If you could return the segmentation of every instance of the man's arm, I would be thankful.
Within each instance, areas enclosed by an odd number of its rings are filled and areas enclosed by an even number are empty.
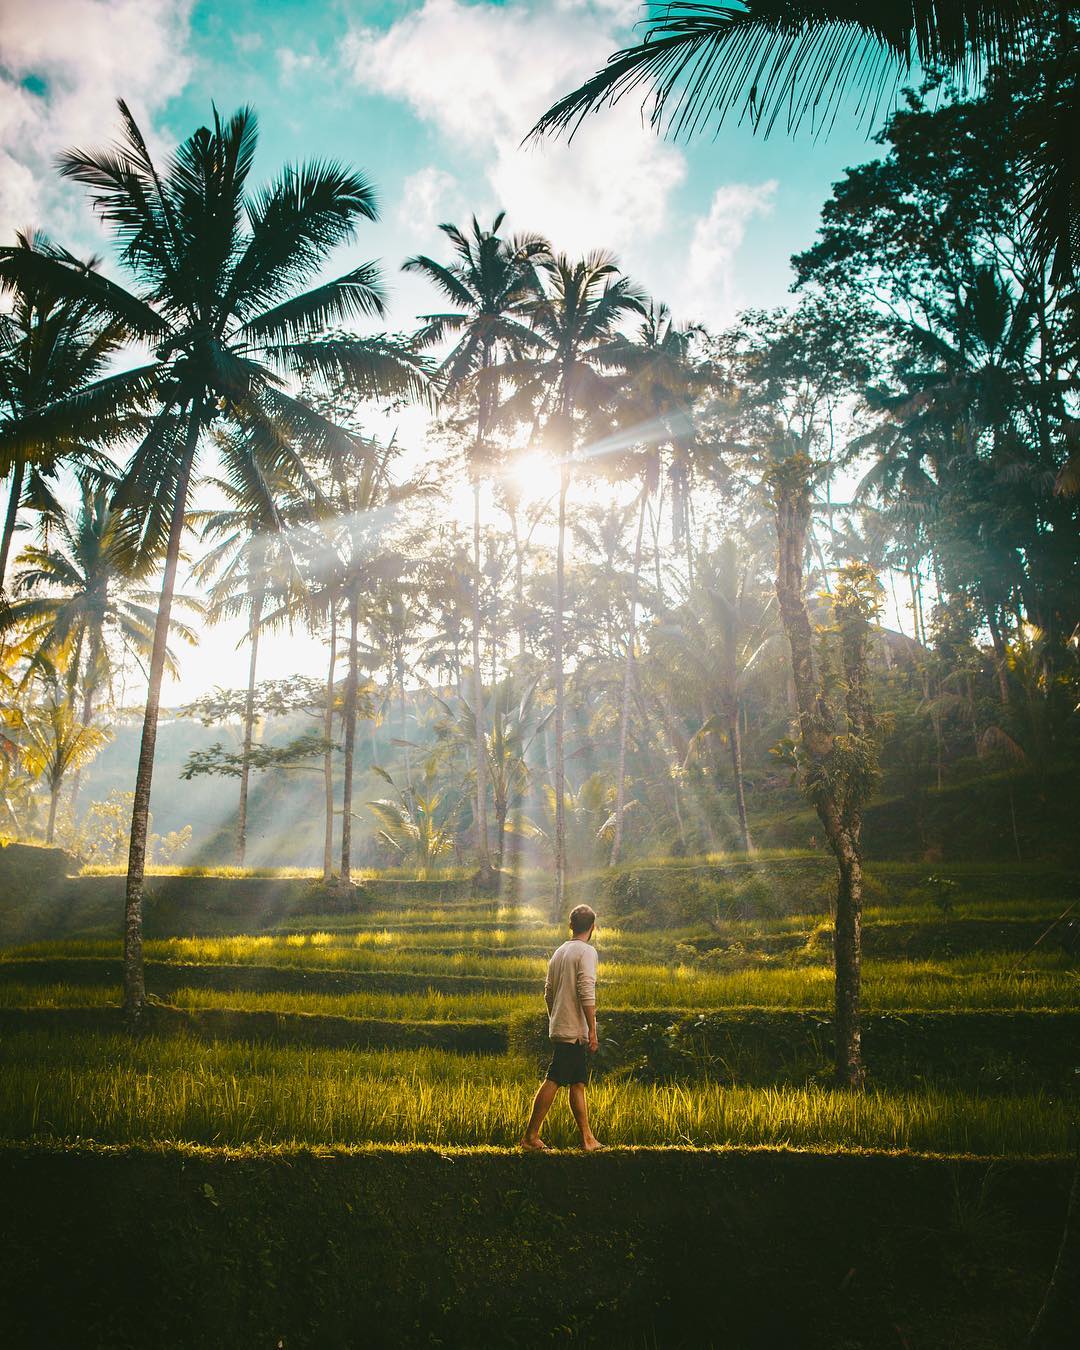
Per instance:
[[[598,1050],[598,1042],[596,1024],[596,1011],[595,1004],[583,1005],[583,1012],[585,1016],[588,1027],[589,1034],[588,1045],[590,1052],[596,1053]]]
[[[551,977],[550,962],[545,979],[544,992],[544,1000],[549,1016],[551,1015],[554,997]]]
[[[582,1011],[586,1019],[589,1035],[588,1043],[590,1051],[595,1053],[598,1049],[595,1000],[597,957],[594,949],[586,947],[577,972],[577,992]]]

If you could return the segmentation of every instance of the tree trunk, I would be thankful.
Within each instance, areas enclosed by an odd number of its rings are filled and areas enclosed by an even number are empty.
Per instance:
[[[342,885],[351,885],[351,821],[352,817],[353,773],[357,702],[358,666],[357,636],[358,632],[358,598],[354,592],[349,599],[349,643],[347,675],[342,716],[344,725],[341,872]]]
[[[748,854],[754,852],[747,819],[743,778],[739,705],[736,700],[731,713],[729,723],[729,746],[731,751],[733,775],[740,832],[744,852]]]
[[[564,458],[560,475],[556,580],[556,597],[554,621],[555,659],[555,871],[554,906],[557,917],[564,918],[566,881],[565,771],[565,682],[564,659],[565,551],[566,503],[570,479],[569,465]]]
[[[1072,1180],[1063,1234],[1054,1269],[1040,1309],[1027,1341],[1025,1350],[1068,1350],[1076,1345],[1077,1327],[1080,1323],[1080,1157]]]
[[[813,635],[804,595],[804,562],[810,513],[810,497],[807,479],[794,461],[788,461],[774,477],[774,505],[778,544],[777,598],[791,653],[791,666],[798,708],[799,737],[803,752],[814,769],[815,789],[811,797],[837,862],[838,882],[835,940],[835,1071],[838,1085],[854,1088],[862,1086],[860,1003],[862,870],[858,823],[844,823],[836,788],[829,787],[825,770],[835,740],[835,717],[819,688],[813,649]],[[849,705],[862,696],[862,690],[848,692]]]
[[[524,615],[524,588],[523,579],[524,565],[523,550],[518,529],[517,512],[516,506],[510,513],[515,561],[515,623],[517,634],[518,656],[523,658],[527,650]]]
[[[496,819],[496,867],[501,871],[503,864],[505,852],[505,835],[507,808],[496,803],[495,811]]]
[[[336,606],[331,602],[330,611],[330,656],[327,680],[326,707],[324,718],[324,737],[327,743],[324,760],[325,819],[323,866],[323,882],[329,886],[333,876],[334,795],[332,750],[336,653]]]
[[[84,684],[82,714],[82,726],[89,726],[91,721],[94,689],[90,676],[96,664],[96,643],[91,648],[86,680]],[[82,766],[80,765],[76,770],[73,781],[70,802],[73,826],[76,820],[75,810],[81,784]]]
[[[635,546],[628,632],[621,701],[614,830],[609,865],[615,867],[619,860],[622,842],[625,801],[626,760],[631,699],[631,687],[635,659],[637,604],[644,526],[648,500],[647,488],[643,483]]]
[[[147,696],[134,791],[125,900],[124,957],[124,1012],[127,1023],[134,1030],[144,1016],[146,1000],[142,942],[142,916],[149,810],[161,692],[176,575],[191,471],[201,426],[202,404],[196,401],[191,406],[182,461],[176,487],[149,669]]]
[[[250,774],[250,760],[255,716],[254,707],[257,660],[264,591],[261,585],[252,598],[249,669],[243,721],[243,745],[238,812],[237,841],[237,860],[240,867],[244,867],[247,841],[247,820]]]
[[[477,477],[473,483],[474,503],[473,534],[473,593],[472,654],[473,664],[474,746],[476,777],[476,821],[479,877],[485,880],[490,869],[490,861],[488,852],[486,746],[483,711],[483,680],[480,645],[481,609],[480,508],[480,483]]]
[[[50,795],[50,805],[47,824],[46,843],[51,846],[54,842],[55,830],[55,824],[60,795],[61,781],[51,786]]]
[[[16,461],[12,470],[9,500],[4,522],[2,538],[0,538],[0,594],[5,588],[7,567],[21,498],[21,492],[24,474],[24,465],[21,459]]]
[[[865,1082],[861,1053],[861,1022],[860,1018],[862,870],[860,852],[857,841],[843,834],[836,850],[839,876],[834,937],[835,984],[835,1069],[838,1086],[861,1088]]]

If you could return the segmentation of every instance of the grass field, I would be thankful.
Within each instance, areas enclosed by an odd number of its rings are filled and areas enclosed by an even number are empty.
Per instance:
[[[102,1142],[177,1141],[222,1145],[306,1143],[516,1144],[535,1084],[529,1064],[509,1057],[470,1058],[427,1051],[380,1053],[278,1050],[238,1045],[209,1047],[197,1041],[146,1039],[133,1054],[119,1038],[75,1038],[59,1047],[31,1035],[12,1037],[0,1069],[3,1134],[10,1138],[92,1138]],[[1004,1156],[1060,1154],[1068,1147],[1069,1120],[1065,1105],[1043,1097],[985,1098],[939,1092],[852,1095],[819,1089],[728,1089],[604,1081],[593,1090],[593,1111],[610,1145],[784,1145],[802,1148],[876,1148]],[[549,1139],[558,1147],[573,1145],[573,1127],[566,1105],[552,1116]]]
[[[532,1062],[512,1055],[458,1056],[435,1050],[308,1050],[279,1045],[150,1038],[137,1043],[87,1032],[61,1039],[30,1030],[8,1036],[0,1051],[0,1136],[125,1141],[512,1144],[518,1137],[536,1077]],[[320,916],[287,932],[162,938],[146,942],[152,992],[156,970],[169,974],[167,1001],[178,1008],[365,1019],[392,1024],[508,1023],[524,1014],[540,1015],[545,956],[563,935],[540,905],[459,897],[444,902],[415,898],[404,878],[381,878],[406,893],[349,915]],[[918,1084],[852,1098],[812,1086],[720,1087],[705,1068],[694,1083],[640,1081],[625,1072],[593,1082],[594,1118],[610,1144],[791,1144],[812,1148],[873,1147],[1010,1156],[1067,1152],[1070,1126],[1067,1105],[1031,1087],[982,1096]],[[866,914],[867,934],[919,924],[926,949],[920,955],[868,956],[864,965],[863,1003],[868,1012],[1000,1011],[1005,1014],[1080,1008],[1080,974],[1075,957],[1053,941],[1031,942],[1063,909],[1059,874],[1025,875],[1020,870],[953,867],[950,887],[927,883],[922,869],[882,864]],[[832,1006],[828,919],[790,902],[761,916],[668,928],[600,923],[600,1031],[605,1010],[758,1010],[765,1017]],[[120,999],[118,938],[73,937],[0,948],[0,1009],[106,1009]],[[804,855],[784,854],[741,866],[783,893],[782,867],[808,864]],[[985,930],[998,945],[992,950],[951,949],[961,930],[969,947]],[[552,1121],[552,1142],[572,1143],[566,1112]],[[731,860],[709,858],[670,871],[696,875]],[[1025,945],[1005,949],[1012,925],[1021,925]],[[471,982],[459,993],[454,978]]]

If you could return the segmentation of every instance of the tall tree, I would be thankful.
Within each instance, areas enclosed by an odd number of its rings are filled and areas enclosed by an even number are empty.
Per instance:
[[[425,393],[422,364],[404,344],[331,332],[329,325],[384,312],[377,267],[368,262],[297,295],[297,289],[315,278],[332,248],[352,238],[358,221],[377,217],[374,191],[363,176],[329,162],[286,168],[276,181],[254,195],[246,190],[257,141],[256,115],[246,107],[225,121],[217,114],[178,147],[162,174],[127,106],[120,102],[123,138],[107,151],[68,150],[60,159],[61,173],[87,187],[100,216],[113,228],[122,261],[137,285],[131,290],[27,240],[0,250],[0,284],[9,289],[48,284],[65,303],[79,304],[153,348],[149,362],[104,378],[0,430],[0,454],[24,454],[51,436],[114,442],[118,415],[135,408],[144,415],[145,431],[120,481],[118,542],[133,558],[163,556],[163,570],[135,787],[125,904],[125,1013],[130,1024],[140,1022],[146,1004],[142,952],[142,913],[148,818],[166,640],[189,490],[201,439],[215,425],[240,431],[262,446],[269,463],[291,464],[300,437],[310,451],[329,454],[341,442],[342,430],[285,390],[285,377],[338,380],[363,398]]]
[[[610,356],[626,370],[628,405],[642,447],[637,456],[641,481],[633,564],[633,585],[621,697],[615,816],[609,865],[616,866],[621,852],[626,798],[626,759],[637,636],[637,616],[644,527],[651,500],[659,485],[664,450],[669,452],[673,510],[673,537],[678,540],[680,523],[685,535],[689,571],[692,546],[688,515],[678,508],[688,492],[690,448],[693,443],[693,402],[706,386],[703,367],[692,360],[692,344],[703,332],[697,325],[676,325],[667,307],[652,302],[636,334],[614,340]]]
[[[303,590],[303,580],[294,555],[290,526],[297,526],[308,514],[318,489],[300,461],[288,465],[285,472],[264,465],[259,450],[247,436],[223,437],[219,450],[227,476],[210,478],[207,483],[224,497],[226,505],[217,510],[191,514],[191,524],[201,526],[202,541],[212,543],[193,571],[203,585],[210,584],[208,616],[211,622],[246,614],[249,663],[247,694],[243,716],[243,756],[239,785],[236,860],[241,868],[245,863],[251,752],[255,721],[254,696],[260,635],[270,602],[278,601],[278,612],[288,612],[290,598]]]
[[[29,276],[9,280],[0,275],[0,288],[12,296],[11,312],[0,316],[0,403],[8,420],[16,422],[60,399],[71,396],[100,376],[123,339],[123,329],[114,323],[102,323],[92,306],[68,298],[47,277]],[[56,508],[45,484],[63,462],[86,461],[88,454],[75,429],[69,436],[41,435],[24,439],[21,445],[0,449],[0,478],[8,478],[8,501],[0,536],[0,593],[4,588],[18,514],[29,479],[35,490],[33,495]],[[19,234],[17,248],[38,253],[90,274],[97,267],[96,259],[81,263],[41,235]]]
[[[512,409],[532,412],[559,467],[558,531],[554,620],[555,677],[555,712],[554,835],[555,873],[554,904],[559,913],[565,908],[566,872],[565,767],[565,550],[568,494],[575,457],[583,431],[609,411],[620,379],[610,373],[610,348],[621,320],[645,312],[645,296],[620,270],[612,255],[596,252],[576,261],[562,254],[544,261],[545,291],[532,307],[532,324],[544,343],[542,351],[513,363],[516,392],[509,405]]]
[[[854,94],[856,114],[873,122],[880,107],[916,69],[942,70],[965,82],[1033,56],[1044,65],[1034,97],[1016,131],[1032,181],[1029,194],[1041,257],[1052,262],[1057,283],[1074,282],[1080,269],[1080,161],[1075,154],[1072,130],[1080,119],[1080,41],[1072,6],[1040,0],[965,0],[951,5],[929,0],[884,5],[878,0],[849,0],[841,5],[814,0],[749,0],[742,6],[674,0],[649,15],[641,43],[613,54],[604,68],[546,111],[532,134],[577,129],[584,117],[635,91],[652,100],[650,124],[678,138],[719,126],[733,113],[767,136],[781,120],[792,133],[808,120],[817,127],[831,127],[847,97]]]
[[[468,397],[475,406],[475,434],[470,455],[470,474],[473,490],[473,621],[472,625],[473,701],[475,727],[476,813],[479,880],[485,888],[492,884],[488,845],[484,697],[480,654],[481,616],[481,489],[483,470],[493,454],[490,439],[498,407],[502,359],[535,349],[539,341],[525,319],[539,291],[536,264],[550,253],[546,242],[534,234],[505,239],[498,235],[506,213],[498,213],[489,231],[483,230],[474,216],[469,234],[448,223],[439,227],[453,244],[456,259],[444,265],[422,254],[406,261],[404,270],[422,273],[457,307],[453,312],[424,316],[426,341],[437,342],[452,336],[457,339],[438,370],[448,395],[456,401]]]
[[[64,513],[50,513],[47,541],[22,550],[13,586],[13,598],[0,617],[0,630],[17,630],[37,653],[30,663],[30,674],[42,660],[64,668],[72,695],[81,688],[79,714],[83,724],[91,724],[98,705],[112,694],[117,674],[116,646],[125,655],[143,663],[152,651],[155,615],[153,607],[154,592],[146,589],[145,579],[130,573],[115,548],[115,516],[110,508],[108,487],[85,484],[75,519]],[[197,639],[194,629],[174,617],[171,623],[172,632],[193,645]],[[200,611],[199,603],[183,595],[176,600],[189,610]],[[178,672],[175,655],[166,650],[166,667],[172,675]]]

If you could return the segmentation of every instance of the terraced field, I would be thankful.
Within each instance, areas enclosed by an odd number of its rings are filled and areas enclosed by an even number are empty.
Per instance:
[[[927,1311],[889,1314],[924,1332],[911,1345],[963,1345],[957,1326],[1012,1327],[1001,1342],[980,1331],[972,1345],[1017,1345],[1047,1275],[1061,1219],[1076,1118],[1068,1087],[1080,1062],[1080,969],[1060,914],[1070,902],[1057,877],[1026,888],[1021,877],[958,869],[949,905],[885,868],[866,925],[864,1043],[870,1078],[865,1096],[831,1091],[829,921],[816,901],[795,896],[755,917],[746,897],[702,923],[651,927],[639,910],[599,927],[601,1042],[590,1093],[594,1128],[610,1149],[606,1160],[574,1159],[575,1134],[565,1100],[556,1104],[546,1135],[558,1154],[539,1162],[513,1154],[547,1052],[541,993],[546,956],[564,935],[538,903],[486,902],[454,888],[392,882],[355,914],[259,914],[246,898],[193,933],[172,899],[174,931],[146,942],[149,1030],[134,1043],[120,1028],[121,948],[93,911],[86,923],[67,915],[63,935],[10,943],[0,950],[0,1169],[25,1200],[19,1237],[0,1257],[25,1265],[24,1234],[40,1222],[43,1252],[56,1240],[42,1195],[52,1194],[81,1244],[116,1187],[138,1186],[164,1225],[151,1256],[127,1210],[110,1210],[110,1240],[170,1289],[179,1281],[174,1233],[184,1249],[252,1263],[241,1281],[257,1301],[268,1269],[319,1255],[318,1298],[345,1257],[369,1271],[350,1317],[364,1317],[397,1279],[383,1259],[446,1291],[422,1324],[443,1326],[463,1284],[462,1261],[490,1264],[507,1243],[541,1242],[543,1270],[566,1279],[548,1234],[564,1185],[610,1212],[604,1270],[623,1345],[702,1345],[704,1305],[669,1311],[658,1293],[641,1328],[624,1292],[626,1251],[649,1252],[638,1272],[650,1289],[679,1282],[662,1245],[687,1227],[728,1251],[733,1298],[765,1281],[774,1261],[805,1274],[804,1312],[869,1244],[879,1253],[881,1278],[869,1271],[829,1333],[860,1347],[886,1343],[850,1327],[903,1294],[908,1267]],[[525,1284],[509,1273],[500,1292],[466,1279],[490,1344],[548,1344],[535,1272]],[[291,1345],[354,1344],[311,1331],[299,1294],[273,1293],[280,1306],[265,1331]],[[949,1243],[976,1244],[961,1314],[950,1306]],[[222,1281],[213,1335],[199,1322],[203,1344],[224,1344],[234,1290]],[[718,1192],[676,1160],[689,1148],[705,1167],[736,1168]],[[900,1219],[886,1230],[858,1228],[887,1193]],[[442,1227],[454,1239],[421,1255],[411,1234]],[[585,1314],[574,1315],[581,1344],[612,1344]],[[307,1170],[310,1159],[336,1160],[332,1187]],[[925,1236],[932,1233],[941,1297],[926,1272]],[[556,1181],[558,1158],[593,1170]],[[411,1306],[404,1282],[391,1299],[398,1318]],[[1026,1233],[1023,1255],[1000,1235],[1013,1227]],[[855,1170],[839,1183],[824,1170],[845,1159]],[[420,1322],[394,1344],[427,1344]],[[428,1173],[430,1158],[457,1165],[455,1176]],[[750,1317],[743,1344],[754,1345],[759,1325]],[[573,1252],[584,1239],[557,1228]],[[693,1299],[710,1284],[699,1270]]]

